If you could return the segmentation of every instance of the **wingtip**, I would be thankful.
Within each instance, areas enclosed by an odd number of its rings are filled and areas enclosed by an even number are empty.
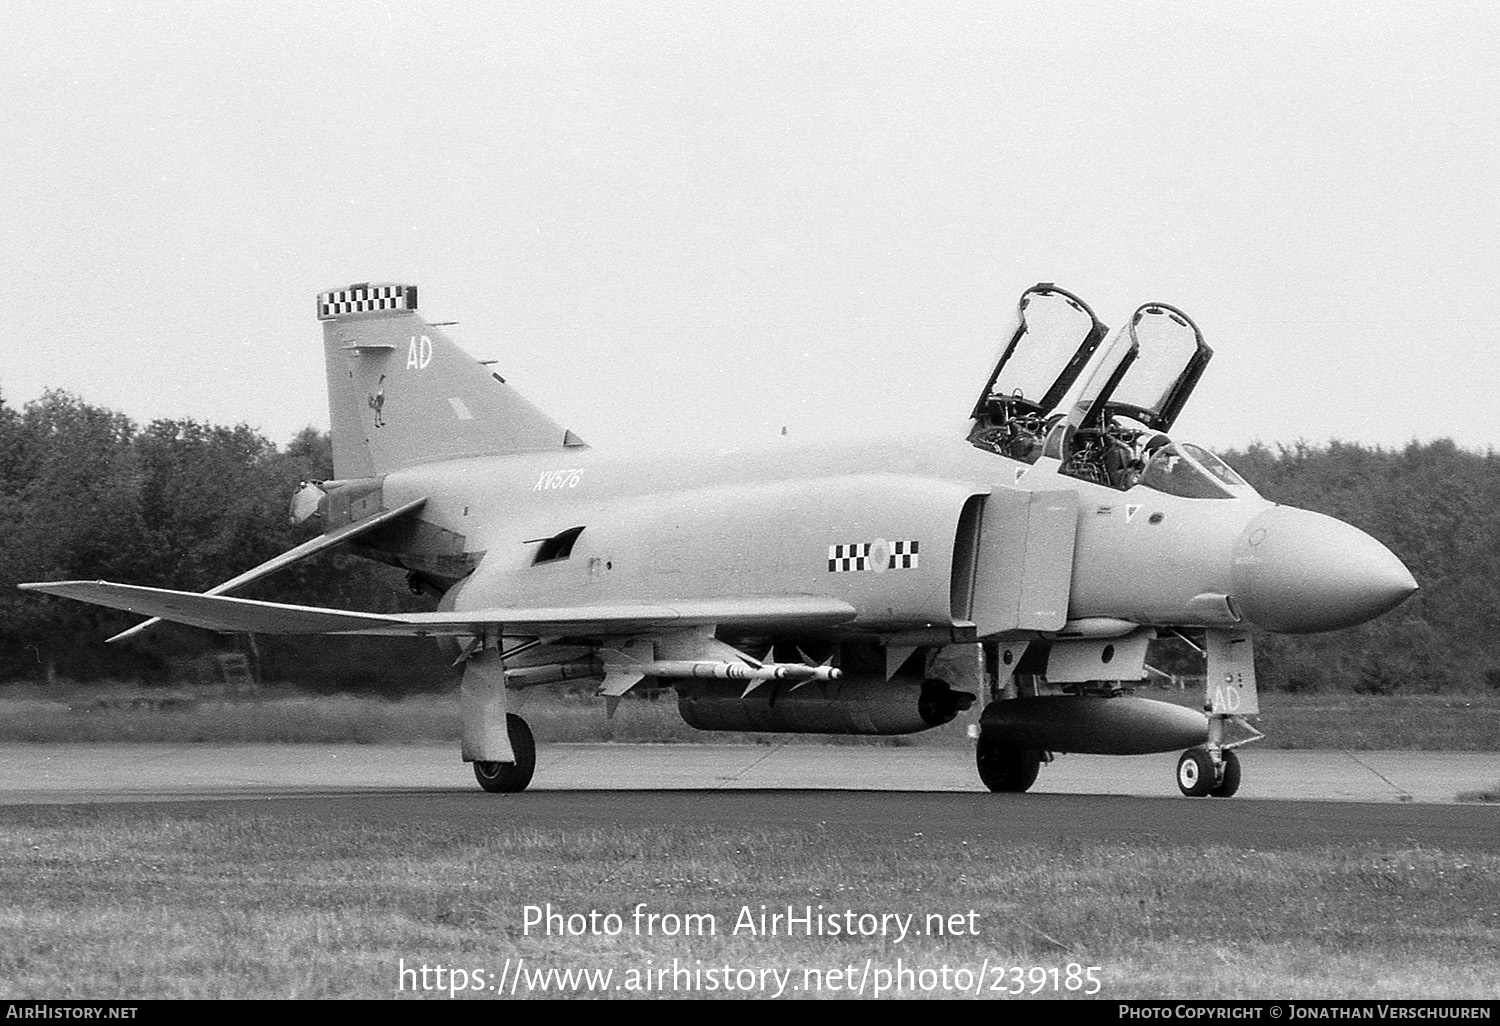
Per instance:
[[[104,580],[87,581],[83,580],[72,580],[68,581],[49,581],[20,583],[15,586],[20,590],[37,591],[47,593],[56,593],[56,589],[72,586],[87,585],[104,585],[112,583]]]

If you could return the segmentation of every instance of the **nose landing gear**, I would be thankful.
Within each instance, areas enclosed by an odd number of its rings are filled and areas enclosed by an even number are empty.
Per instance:
[[[1237,629],[1206,629],[1203,649],[1207,663],[1204,709],[1208,719],[1207,744],[1186,750],[1178,762],[1176,777],[1179,790],[1187,797],[1230,797],[1238,792],[1241,781],[1241,765],[1234,748],[1264,736],[1243,718],[1259,712],[1252,639],[1248,631]],[[1231,723],[1247,737],[1226,744],[1226,734]],[[1173,631],[1177,636],[1196,648],[1180,631]]]
[[[1209,704],[1208,745],[1188,749],[1179,759],[1176,776],[1179,788],[1184,795],[1190,797],[1231,797],[1238,791],[1241,780],[1241,765],[1233,747],[1263,737],[1239,715],[1214,712]],[[1225,741],[1226,729],[1231,721],[1254,736],[1226,745]]]
[[[1240,763],[1235,752],[1229,749],[1220,749],[1217,761],[1209,748],[1198,747],[1184,752],[1179,761],[1177,769],[1177,783],[1182,793],[1189,797],[1231,797],[1238,791],[1241,779]]]

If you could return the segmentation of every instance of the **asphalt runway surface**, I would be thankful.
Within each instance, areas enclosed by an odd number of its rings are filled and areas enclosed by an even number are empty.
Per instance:
[[[1500,850],[1500,805],[1455,802],[1463,791],[1494,788],[1500,779],[1500,756],[1490,753],[1246,751],[1241,795],[1230,799],[1186,799],[1174,783],[1175,754],[1133,757],[1064,756],[1043,770],[1035,789],[1027,795],[990,795],[976,781],[970,753],[962,748],[831,745],[543,745],[532,789],[516,796],[485,794],[450,745],[13,744],[0,746],[0,821],[31,822],[57,817],[61,807],[86,806],[105,815],[251,815],[421,826],[637,827],[698,824],[739,826],[749,831],[794,828],[835,830],[886,843],[918,835],[1053,846],[1071,842],[1213,844],[1258,849],[1371,843]]]

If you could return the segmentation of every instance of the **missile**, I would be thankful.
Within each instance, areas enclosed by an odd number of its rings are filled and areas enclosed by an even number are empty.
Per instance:
[[[701,660],[649,660],[651,661],[611,663],[609,668],[622,674],[654,677],[664,679],[709,679],[747,681],[753,687],[767,681],[823,682],[837,680],[842,676],[842,670],[829,666],[810,666],[802,664],[763,664],[757,667],[737,662]],[[590,658],[563,663],[511,668],[506,671],[507,681],[516,687],[527,687],[605,675],[605,665],[598,659]]]
[[[621,667],[648,676],[672,679],[712,679],[748,681],[757,683],[774,680],[823,681],[838,680],[842,675],[842,670],[829,666],[811,666],[793,663],[781,664],[769,663],[756,666],[735,662],[688,660],[655,660]]]

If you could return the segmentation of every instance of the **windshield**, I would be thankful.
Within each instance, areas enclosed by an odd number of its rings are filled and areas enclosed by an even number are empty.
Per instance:
[[[1249,484],[1225,462],[1212,452],[1200,446],[1190,443],[1181,443],[1180,448],[1191,457],[1204,469],[1215,476],[1222,483],[1232,487],[1249,488]]]
[[[1220,483],[1244,485],[1243,481],[1225,464],[1200,447],[1188,444],[1170,443],[1160,448],[1150,457],[1140,478],[1141,485],[1178,497],[1198,499],[1233,499],[1233,494]],[[1207,456],[1234,480],[1230,481],[1220,476],[1219,471],[1209,472],[1193,458],[1199,454]]]

